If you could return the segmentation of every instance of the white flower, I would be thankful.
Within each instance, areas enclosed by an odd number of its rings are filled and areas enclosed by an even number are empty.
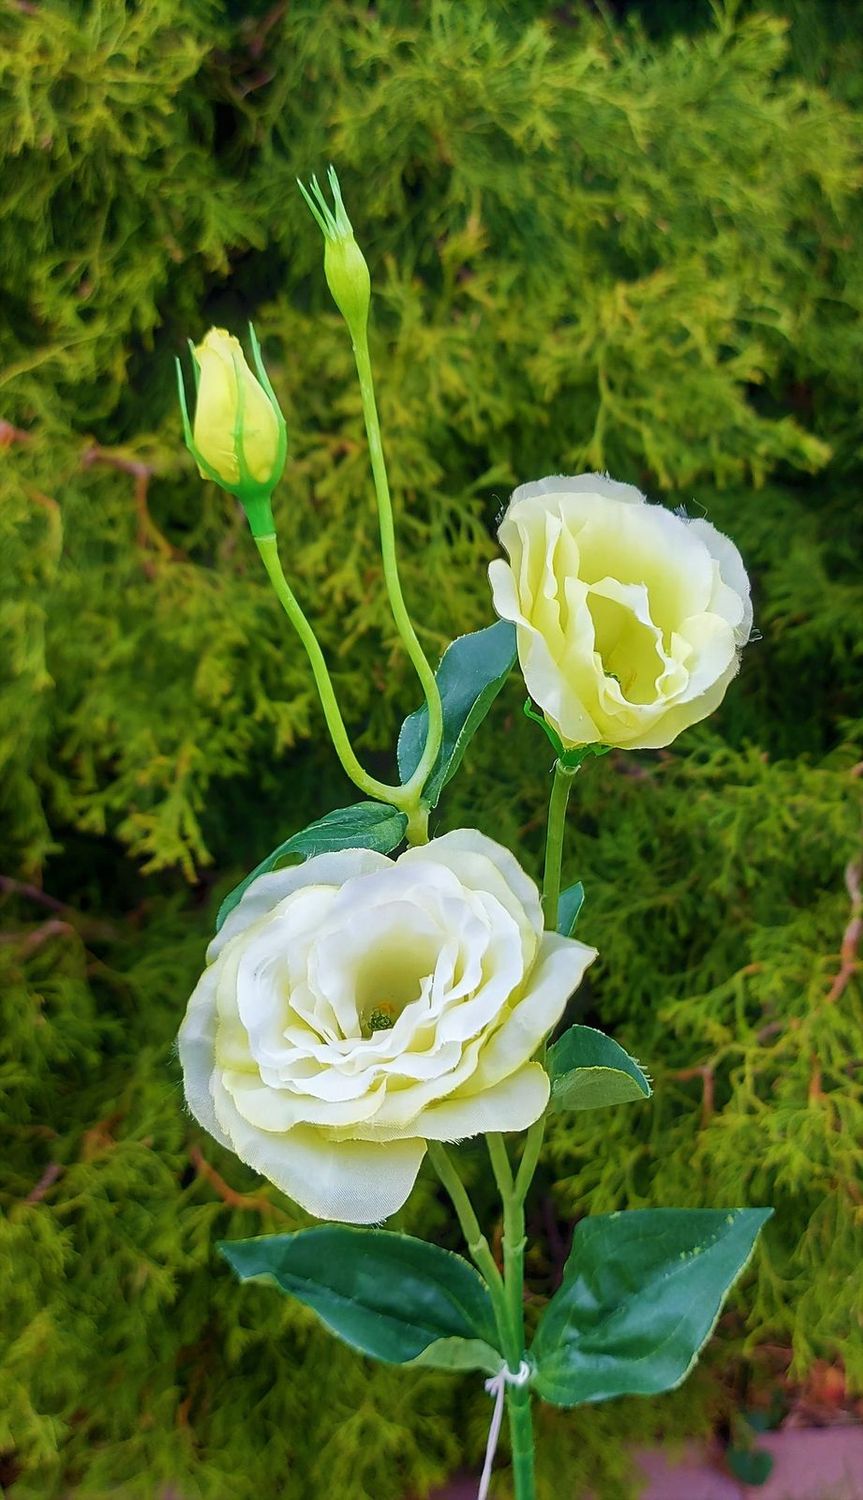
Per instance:
[[[498,532],[510,561],[494,560],[489,570],[496,612],[516,624],[519,659],[528,690],[566,747],[597,743],[636,748],[665,747],[684,729],[704,718],[718,706],[738,669],[740,649],[749,638],[752,622],[749,581],[736,546],[705,520],[690,520],[646,501],[637,489],[594,473],[573,478],[554,476],[516,489]]]
[[[596,951],[576,941],[544,931],[537,888],[506,849],[474,830],[458,830],[392,859],[364,849],[322,854],[298,866],[263,875],[250,885],[208,949],[209,964],[192,996],[178,1040],[187,1100],[196,1119],[218,1140],[315,1216],[365,1224],[381,1220],[400,1208],[410,1193],[429,1139],[449,1141],[488,1131],[521,1131],[543,1114],[549,1095],[549,1077],[533,1055],[559,1017]]]

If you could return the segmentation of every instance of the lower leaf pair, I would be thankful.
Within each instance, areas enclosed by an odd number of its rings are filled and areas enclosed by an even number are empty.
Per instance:
[[[531,1388],[546,1401],[567,1407],[633,1394],[657,1394],[675,1387],[687,1376],[716,1322],[724,1300],[749,1260],[759,1231],[772,1210],[758,1208],[729,1211],[670,1209],[629,1211],[583,1219],[576,1228],[563,1282],[543,1311],[527,1357],[532,1367]],[[270,1282],[313,1309],[332,1333],[365,1355],[389,1363],[495,1374],[504,1363],[492,1303],[482,1278],[461,1256],[397,1232],[326,1225],[292,1233],[221,1244],[219,1249],[242,1280]]]

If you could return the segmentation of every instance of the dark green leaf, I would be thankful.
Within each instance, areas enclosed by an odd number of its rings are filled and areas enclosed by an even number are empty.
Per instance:
[[[485,1368],[497,1339],[492,1308],[486,1288],[473,1268],[458,1255],[414,1238],[389,1231],[326,1225],[293,1233],[219,1244],[219,1249],[242,1280],[267,1280],[312,1308],[331,1331],[361,1352],[388,1363],[405,1364],[418,1360],[444,1368]],[[472,1352],[473,1365],[452,1363]],[[462,1340],[475,1344],[473,1351],[464,1351]],[[500,1356],[491,1368],[500,1368]]]
[[[731,1211],[662,1209],[626,1212],[587,1218],[577,1225],[563,1283],[543,1313],[531,1352],[537,1366],[533,1382],[539,1394],[556,1405],[572,1406],[629,1394],[655,1394],[677,1387],[689,1372],[714,1326],[724,1299],[750,1258],[759,1231],[772,1209],[743,1209]]]
[[[246,889],[258,876],[289,864],[301,862],[317,854],[351,848],[364,848],[387,854],[398,845],[404,837],[407,821],[405,814],[388,805],[372,801],[363,801],[346,808],[336,809],[303,830],[291,836],[272,851],[222,902],[216,920],[216,932],[220,929],[228,915],[238,903]]]
[[[509,674],[516,657],[515,626],[500,619],[495,624],[457,639],[446,649],[436,673],[442,701],[444,725],[442,745],[425,787],[423,799],[430,807],[436,806],[443,788],[458,769],[469,741],[486,715]],[[419,763],[426,743],[428,720],[428,707],[424,704],[403,722],[398,741],[398,765],[402,782],[407,782]]]
[[[481,1370],[490,1375],[496,1375],[501,1368],[502,1356],[500,1352],[482,1340],[451,1337],[435,1341],[410,1364],[417,1367],[427,1367],[454,1372]]]
[[[552,1081],[551,1103],[553,1108],[579,1110],[603,1107],[650,1097],[651,1089],[649,1081],[639,1066],[617,1043],[600,1031],[583,1025],[574,1025],[549,1049],[547,1065]]]
[[[558,933],[567,937],[572,936],[585,896],[583,884],[579,881],[562,892],[559,896],[557,929]]]
[[[759,1486],[765,1484],[772,1471],[774,1460],[767,1450],[742,1448],[729,1448],[725,1456],[728,1467],[733,1476],[746,1485]]]

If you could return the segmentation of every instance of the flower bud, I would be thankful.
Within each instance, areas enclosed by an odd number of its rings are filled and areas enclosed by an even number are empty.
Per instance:
[[[179,390],[186,442],[202,474],[238,497],[246,510],[255,536],[273,531],[269,499],[284,467],[286,451],[285,423],[262,362],[258,342],[250,324],[250,333],[257,378],[246,362],[239,340],[224,329],[212,328],[198,347],[191,347],[195,370],[196,402],[193,427],[189,420],[182,374],[178,361]]]
[[[310,191],[298,180],[301,193],[325,237],[324,269],[329,289],[353,336],[363,333],[367,322],[370,302],[370,276],[366,261],[355,239],[352,226],[346,212],[335,170],[329,167],[328,178],[335,207],[331,210],[315,177],[311,180]]]

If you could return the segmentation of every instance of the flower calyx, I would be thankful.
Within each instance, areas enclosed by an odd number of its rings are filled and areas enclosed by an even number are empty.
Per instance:
[[[334,206],[329,205],[316,177],[312,177],[308,190],[298,178],[299,189],[322,233],[325,241],[324,268],[329,289],[355,341],[365,334],[370,304],[370,275],[366,261],[356,241],[351,223],[345,208],[335,168],[330,165],[327,175]]]

